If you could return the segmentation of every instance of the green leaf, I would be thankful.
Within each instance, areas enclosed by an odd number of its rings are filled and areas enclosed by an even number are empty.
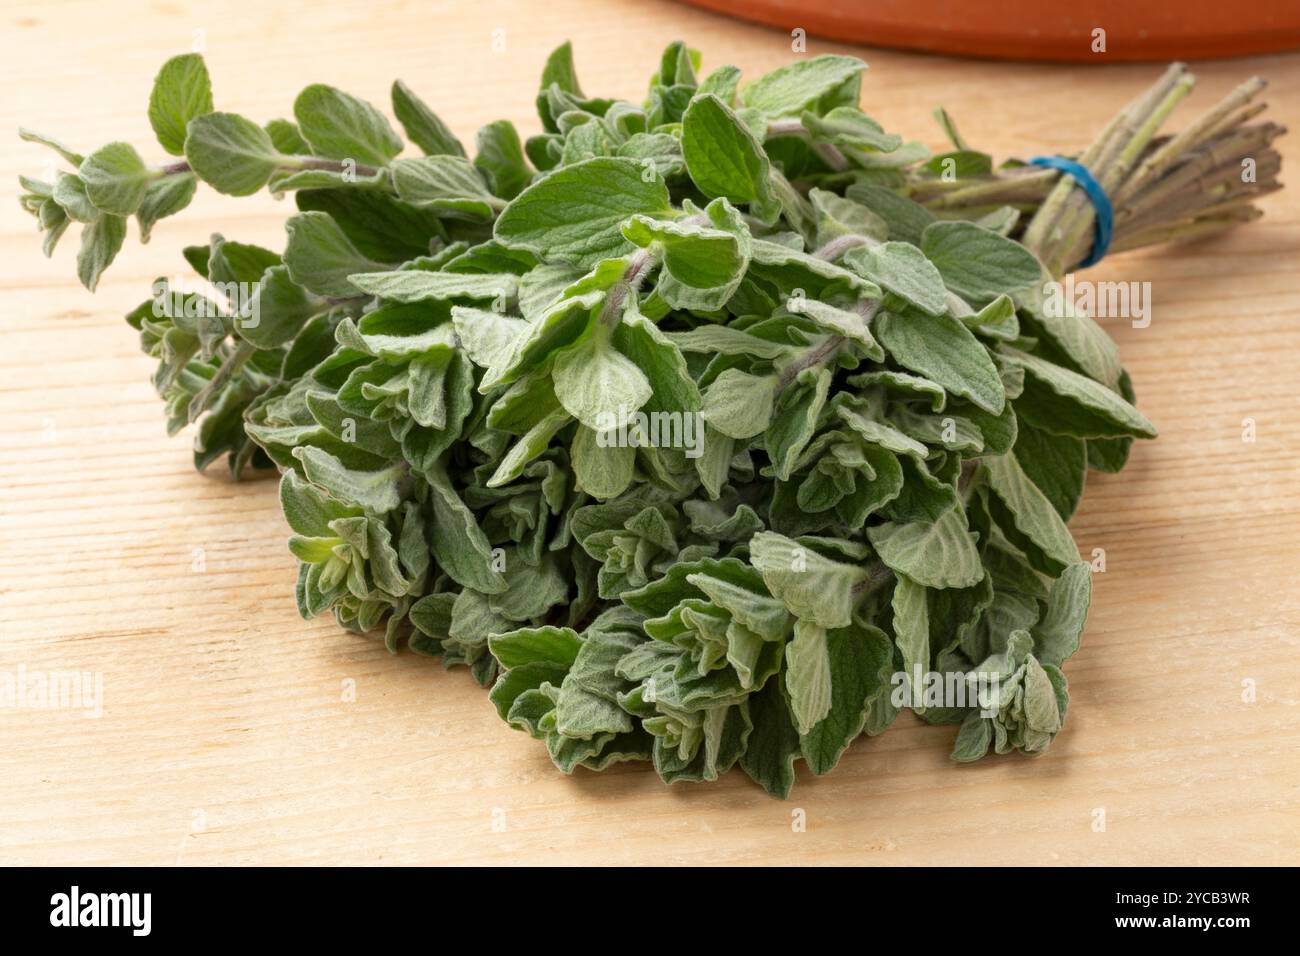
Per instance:
[[[299,535],[314,537],[327,537],[335,534],[329,524],[336,519],[362,516],[363,510],[357,506],[347,504],[315,487],[290,469],[285,472],[279,487],[280,504],[286,520],[292,530]]]
[[[888,234],[888,225],[883,219],[861,204],[825,190],[813,188],[808,193],[817,221],[816,246],[824,246],[836,239],[848,235],[865,237],[878,242],[885,240]]]
[[[528,427],[522,436],[501,460],[496,470],[486,483],[486,488],[495,488],[507,484],[520,476],[528,463],[545,452],[553,437],[573,420],[564,409],[557,407],[546,412],[534,423]]]
[[[975,177],[988,176],[992,171],[992,160],[988,154],[973,150],[964,150],[960,149],[937,155],[921,166],[925,172],[954,181]]]
[[[734,66],[724,66],[718,68],[711,73],[700,83],[697,91],[699,95],[711,94],[716,96],[729,106],[733,103],[737,90],[741,73],[740,69]]]
[[[1089,378],[1035,356],[1008,349],[1007,356],[1026,372],[1025,390],[1016,403],[1017,412],[1032,424],[1052,433],[1084,438],[1157,437],[1155,426],[1138,410],[1113,391]]]
[[[591,336],[577,345],[563,351],[556,358],[552,374],[556,396],[567,411],[588,428],[598,431],[607,431],[626,421],[649,400],[653,390],[644,373],[601,336]]]
[[[479,130],[476,138],[477,152],[473,163],[486,177],[495,195],[507,200],[515,197],[529,184],[533,175],[526,159],[515,126],[508,121],[502,120],[488,124]]]
[[[483,368],[498,364],[508,355],[515,341],[528,328],[528,322],[493,311],[458,306],[453,306],[452,316],[457,334],[462,346],[473,362]]]
[[[400,262],[427,255],[431,245],[442,234],[443,228],[434,211],[415,206],[387,193],[372,189],[347,188],[302,190],[296,193],[295,200],[299,210],[324,212],[331,216],[362,255],[379,262]]]
[[[659,174],[630,160],[599,157],[567,166],[534,183],[512,200],[496,221],[493,235],[506,246],[527,249],[543,259],[567,261],[587,270],[602,260],[619,256],[633,248],[620,231],[622,223],[639,212],[656,217],[670,212],[668,190]]]
[[[103,147],[86,157],[80,166],[79,173],[89,199],[100,210],[120,216],[128,216],[134,213],[140,205],[150,184],[156,176],[146,166],[134,147],[124,142],[114,142]]]
[[[305,212],[292,217],[284,225],[288,237],[284,255],[284,262],[293,281],[317,295],[342,298],[357,296],[363,290],[349,280],[349,275],[369,273],[383,266],[362,255],[352,244],[332,217],[322,212]]]
[[[800,289],[807,298],[822,299],[834,294],[848,292],[869,298],[879,298],[879,287],[850,270],[809,254],[772,241],[755,239],[752,243],[752,253],[750,275],[771,283],[777,287],[781,297],[796,297]]]
[[[448,632],[451,638],[468,645],[485,645],[492,635],[509,631],[511,622],[492,608],[490,597],[469,586],[456,595],[452,605],[450,625]]]
[[[147,189],[136,213],[142,243],[147,243],[151,237],[152,229],[157,222],[164,218],[178,213],[188,206],[194,195],[197,185],[197,177],[191,173],[177,175],[169,175],[155,181]]]
[[[770,679],[762,690],[749,698],[750,717],[754,725],[745,751],[739,761],[745,772],[770,795],[782,799],[786,798],[794,781],[794,764],[801,752],[799,735],[793,723],[789,708],[778,679]]]
[[[571,671],[562,684],[555,711],[555,731],[561,736],[581,740],[588,740],[598,735],[625,733],[632,730],[632,717],[614,702],[591,692],[576,682]]]
[[[1077,650],[1086,621],[1091,599],[1091,566],[1084,561],[1067,566],[1053,585],[1049,595],[1046,613],[1032,629],[1035,656],[1044,664],[1059,666]]]
[[[494,566],[492,547],[474,515],[454,489],[443,467],[439,465],[429,471],[430,503],[432,515],[431,528],[431,549],[439,567],[459,584],[485,594],[498,594],[506,590],[507,580]]]
[[[185,156],[198,177],[221,193],[236,196],[251,195],[264,187],[283,161],[266,131],[255,123],[237,114],[214,112],[197,117],[190,121],[185,142]]]
[[[184,155],[188,124],[192,119],[213,112],[213,102],[210,78],[202,56],[196,53],[178,55],[166,61],[155,79],[150,98],[148,112],[149,120],[159,142],[168,153],[178,156]]]
[[[922,205],[890,189],[860,181],[848,187],[845,194],[848,198],[865,206],[886,222],[889,230],[888,238],[919,245],[924,231],[935,219],[934,215]]]
[[[819,116],[811,110],[805,110],[801,116],[802,125],[809,131],[815,141],[834,145],[852,157],[869,160],[879,153],[893,153],[903,144],[900,136],[885,133],[878,123],[866,116],[855,105],[838,107],[828,111],[825,116]],[[866,232],[868,236],[875,232]]]
[[[854,57],[831,55],[822,55],[807,59],[800,59],[772,71],[744,88],[741,97],[746,106],[759,110],[770,116],[798,115],[807,109],[847,104],[856,105],[861,73],[867,68],[864,62]]]
[[[910,686],[913,709],[923,711],[925,673],[930,669],[930,622],[926,588],[903,575],[898,575],[892,597],[893,625],[895,640],[903,662],[903,671]]]
[[[774,224],[781,210],[772,189],[770,162],[757,138],[721,100],[709,93],[692,99],[683,119],[683,154],[692,179],[702,192],[711,197],[723,197],[737,204],[749,204],[753,215],[766,224]]]
[[[973,711],[966,716],[958,733],[951,756],[954,761],[965,763],[976,761],[985,756],[993,738],[993,721],[982,717],[978,711]]]
[[[1002,340],[1013,341],[1020,336],[1020,327],[1013,300],[1008,295],[1000,295],[978,312],[969,315],[961,314],[956,315],[966,326],[974,331]]]
[[[808,733],[829,714],[832,704],[832,677],[826,629],[801,618],[795,622],[793,639],[786,645],[786,662],[785,681],[789,696],[790,708],[796,730],[802,735]]]
[[[277,151],[286,156],[306,156],[311,154],[310,147],[302,137],[297,125],[291,121],[283,119],[275,119],[266,123],[264,128],[270,137]]]
[[[618,626],[605,627],[599,618],[586,630],[586,636],[578,652],[570,675],[573,681],[589,691],[610,701],[616,701],[626,688],[627,682],[616,673],[618,663],[631,651],[644,642],[644,637],[638,629],[634,631],[625,630]]]
[[[368,189],[385,186],[387,174],[385,170],[364,168],[359,172],[351,167],[352,160],[340,161],[338,169],[301,168],[296,171],[289,169],[277,171],[268,184],[268,189],[275,195],[304,190],[339,191]],[[295,163],[318,162],[333,163],[329,160],[290,160]]]
[[[292,341],[312,317],[321,311],[320,304],[311,300],[302,287],[291,281],[287,265],[274,265],[257,280],[257,287],[249,304],[251,316],[236,323],[236,331],[242,339],[262,349],[276,348]]]
[[[441,215],[475,221],[489,221],[505,205],[488,190],[475,166],[463,157],[450,155],[435,155],[416,159],[400,160],[393,164],[393,178],[397,193],[404,200],[436,211]]]
[[[398,464],[376,471],[365,471],[347,468],[332,454],[314,446],[300,446],[294,450],[294,455],[301,461],[307,479],[334,497],[357,505],[374,514],[384,514],[399,508],[402,498],[398,489],[398,482],[404,471],[403,465]]]
[[[1012,293],[1037,284],[1043,275],[1043,268],[1034,255],[1023,246],[993,231],[966,221],[942,221],[927,225],[921,239],[921,251],[937,267],[949,289],[973,303],[982,304],[1004,293]]]
[[[814,435],[819,417],[826,403],[832,376],[830,369],[820,368],[809,377],[808,371],[779,394],[772,420],[764,435],[764,444],[777,478],[788,481],[800,454]]]
[[[831,560],[795,541],[773,532],[760,532],[751,539],[750,548],[754,567],[760,572],[769,591],[800,619],[827,628],[847,627],[851,623],[853,610],[858,598],[858,590],[868,580],[864,568]]]
[[[440,118],[399,79],[393,82],[391,94],[394,115],[402,125],[408,139],[416,145],[427,155],[442,155],[465,156],[465,151],[462,145]]]
[[[1116,473],[1122,470],[1127,462],[1132,449],[1133,439],[1126,437],[1114,439],[1095,439],[1086,441],[1088,463],[1087,467],[1108,473]],[[1120,394],[1132,404],[1136,398],[1126,371],[1121,374],[1119,386]]]
[[[501,675],[489,694],[490,699],[502,720],[509,721],[509,715],[514,704],[526,691],[539,689],[545,682],[556,686],[561,683],[567,671],[567,666],[539,661],[512,667]]]
[[[738,623],[764,642],[779,642],[788,634],[790,618],[782,603],[764,593],[760,578],[747,569],[741,570],[733,565],[715,563],[706,565],[702,571],[693,571],[687,566],[686,581],[706,595],[714,605],[724,610]]]
[[[738,439],[748,439],[762,433],[771,421],[778,383],[775,375],[756,376],[736,369],[725,369],[704,392],[702,414],[708,423],[724,435]]]
[[[612,341],[615,347],[645,375],[653,392],[643,408],[647,412],[679,413],[683,416],[701,410],[701,398],[699,390],[683,356],[675,344],[648,319],[629,308],[624,314],[621,322],[613,330]],[[690,439],[683,433],[682,440],[688,444]]]
[[[84,159],[83,155],[72,150],[57,140],[26,128],[19,127],[19,138],[24,141],[36,143],[47,147],[51,149],[72,166],[79,167]]]
[[[66,213],[72,220],[82,223],[93,222],[100,217],[101,211],[91,201],[88,196],[85,182],[77,174],[68,174],[60,172],[57,177],[52,190],[52,198]]]
[[[386,423],[353,416],[342,408],[334,394],[321,391],[308,391],[305,401],[314,419],[332,435],[340,441],[385,459],[393,459],[401,456],[401,445],[392,435],[391,430]],[[421,540],[421,549],[426,547]]]
[[[489,369],[480,383],[479,390],[485,392],[499,385],[510,383],[540,367],[558,351],[573,344],[591,332],[595,319],[595,312],[605,301],[604,292],[591,292],[577,296],[563,298],[532,321],[521,338],[516,341],[509,354],[508,360]]]
[[[571,628],[546,626],[535,628],[525,628],[490,636],[489,641],[490,650],[504,668],[512,668],[535,662],[553,663],[569,669],[577,658],[583,640]]]
[[[537,108],[546,130],[553,132],[557,129],[554,117],[547,94],[553,87],[580,99],[583,95],[577,79],[572,54],[572,47],[570,41],[566,41],[549,54],[543,69],[540,85],[541,92],[537,98]]]
[[[818,775],[826,774],[834,768],[849,745],[863,732],[873,700],[889,690],[889,676],[892,669],[892,647],[887,636],[876,627],[856,621],[848,627],[827,631],[826,642],[830,668],[831,706],[826,716],[800,738],[801,751],[811,770]]]
[[[1052,561],[1060,565],[1070,565],[1078,560],[1078,549],[1064,521],[1046,497],[1023,471],[1014,453],[983,459],[990,487],[1011,513],[1017,530],[1031,540]]]
[[[280,264],[281,260],[275,253],[258,246],[230,241],[219,234],[215,234],[211,237],[207,267],[207,278],[215,283],[257,282],[268,268]]]
[[[994,364],[986,349],[960,321],[948,315],[931,315],[920,312],[901,314],[887,312],[878,316],[873,327],[876,336],[893,358],[902,366],[941,385],[948,393],[967,398],[982,409],[996,415],[1001,413],[1006,401],[1005,389]]]
[[[1024,681],[1024,720],[1029,730],[1048,735],[1058,732],[1062,724],[1062,716],[1055,687],[1048,673],[1031,654],[1026,661]],[[1026,746],[1025,749],[1032,752],[1046,746],[1045,742],[1039,747]]]
[[[730,355],[746,355],[764,359],[773,359],[791,353],[792,347],[786,343],[769,341],[728,326],[714,325],[703,325],[690,331],[665,333],[667,338],[683,352]]]
[[[368,103],[333,87],[322,84],[314,84],[305,88],[294,101],[294,114],[301,133],[316,155],[339,160],[351,160],[359,164],[384,166],[400,152],[403,144],[384,116]]]
[[[633,481],[636,458],[636,449],[631,447],[601,445],[596,431],[585,426],[579,426],[572,443],[570,452],[578,488],[601,500],[612,498],[623,493]]]
[[[1049,308],[1046,303],[1034,303],[1031,312],[1039,330],[1045,334],[1083,374],[1117,391],[1122,370],[1117,344],[1094,319],[1076,309],[1068,299],[1061,297],[1055,308]]]
[[[936,383],[926,378],[905,373],[885,370],[862,373],[852,376],[848,380],[849,385],[860,389],[878,386],[913,397],[928,400],[932,411],[936,413],[944,410],[947,397],[942,387]]]
[[[395,271],[354,273],[347,277],[350,286],[371,295],[403,303],[446,300],[461,298],[467,299],[508,301],[517,291],[518,277],[510,274],[465,274],[407,269]],[[369,263],[372,268],[378,263]]]
[[[892,570],[923,586],[937,589],[970,587],[978,583],[984,574],[974,535],[968,530],[965,515],[958,509],[951,509],[934,522],[888,523],[867,528],[867,536],[882,561]]]
[[[1015,457],[1028,477],[1046,496],[1063,520],[1069,521],[1082,496],[1088,468],[1086,445],[1084,440],[1068,436],[1055,435],[1035,427],[1024,425],[1019,427],[1014,446]]]
[[[126,235],[126,218],[105,213],[95,221],[83,227],[77,261],[78,276],[84,287],[91,292],[95,291],[99,278],[121,249]]]
[[[861,311],[843,309],[801,296],[794,296],[786,304],[790,312],[810,319],[825,332],[848,339],[860,345],[872,361],[883,362],[886,357],[883,350],[872,334],[867,320]]]
[[[654,247],[662,250],[664,275],[660,280],[658,291],[672,308],[710,311],[721,308],[731,296],[741,280],[748,262],[748,255],[737,236],[725,231],[687,223],[656,220],[638,215],[631,218],[623,227],[623,236],[642,248]]]
[[[938,270],[919,249],[909,243],[892,241],[873,246],[865,246],[852,249],[844,256],[846,264],[887,291],[903,299],[925,312],[934,315],[943,314],[947,309],[947,295],[943,279]]]

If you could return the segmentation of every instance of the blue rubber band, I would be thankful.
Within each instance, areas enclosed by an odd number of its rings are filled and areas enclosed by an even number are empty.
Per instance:
[[[1083,189],[1094,207],[1096,218],[1094,242],[1088,257],[1080,264],[1080,268],[1091,266],[1101,260],[1108,250],[1113,235],[1113,209],[1109,197],[1102,186],[1085,166],[1073,160],[1057,156],[1039,156],[1029,160],[1030,165],[1056,169],[1072,177],[1077,185]]]

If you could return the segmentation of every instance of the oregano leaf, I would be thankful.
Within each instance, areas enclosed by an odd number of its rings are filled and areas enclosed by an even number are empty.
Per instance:
[[[165,62],[155,79],[149,102],[148,114],[150,123],[160,144],[169,153],[176,156],[184,155],[188,124],[192,119],[214,111],[210,78],[202,56],[194,52],[174,57]]]

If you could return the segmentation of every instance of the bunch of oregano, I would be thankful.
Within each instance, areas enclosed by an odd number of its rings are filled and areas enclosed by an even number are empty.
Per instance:
[[[78,276],[92,290],[136,216],[143,241],[156,221],[184,209],[201,182],[227,195],[295,194],[282,253],[217,236],[184,254],[204,284],[179,288],[163,280],[127,318],[152,356],[171,431],[197,423],[196,466],[227,457],[232,474],[276,466],[304,617],[331,611],[342,625],[470,667],[504,720],[542,741],[561,771],[649,759],[664,780],[711,780],[737,764],[772,795],[788,793],[797,759],[826,774],[858,735],[881,733],[904,706],[931,722],[957,725],[954,759],[1044,750],[1063,725],[1068,697],[1061,665],[1077,648],[1090,601],[1090,575],[1067,529],[1090,468],[1117,472],[1135,438],[1154,438],[1107,334],[1085,314],[1044,308],[1043,283],[1080,262],[1091,244],[1092,208],[1057,171],[993,160],[968,146],[941,110],[954,151],[937,156],[884,130],[858,107],[862,62],[842,55],[801,59],[743,86],[732,66],[698,79],[699,55],[678,42],[667,49],[640,105],[583,93],[566,43],[548,59],[537,100],[542,132],[523,141],[508,121],[480,129],[473,159],[428,106],[397,81],[391,111],[422,156],[400,158],[405,143],[378,109],[329,85],[309,85],[286,118],[264,124],[215,109],[207,69],[197,54],[168,60],[155,82],[148,115],[169,162],[150,166],[129,143],[111,143],[85,156],[36,133],[74,168],[50,183],[23,179],[23,202],[45,230],[47,255],[72,222],[82,226]],[[1177,137],[1157,133],[1191,79],[1175,66],[1081,155],[1116,199],[1117,248],[1214,231],[1253,216],[1252,198],[1276,186],[1275,126],[1253,124],[1255,80]],[[1224,172],[1248,153],[1261,175],[1246,186]]]

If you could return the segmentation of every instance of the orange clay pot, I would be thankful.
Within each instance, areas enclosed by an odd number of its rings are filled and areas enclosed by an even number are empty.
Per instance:
[[[800,27],[811,35],[867,45],[1002,59],[1111,62],[1227,57],[1300,48],[1300,2],[1296,0],[1098,0],[1071,6],[1052,0],[685,0],[693,5],[790,31]],[[1096,29],[1105,30],[1105,52],[1094,51]]]

